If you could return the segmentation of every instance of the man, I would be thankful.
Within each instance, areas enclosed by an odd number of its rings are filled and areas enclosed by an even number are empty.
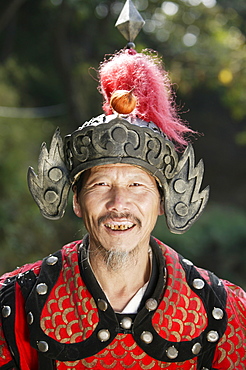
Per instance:
[[[149,254],[149,246],[150,234],[155,225],[158,214],[163,213],[160,197],[155,180],[143,170],[130,165],[122,164],[116,164],[105,166],[98,166],[87,171],[80,194],[74,196],[74,210],[77,216],[82,217],[90,236],[90,247],[89,256],[92,269],[105,294],[108,298],[114,311],[121,312],[127,305],[138,291],[142,289],[149,280],[151,268],[151,262]]]
[[[44,145],[41,150],[38,177],[30,168],[29,173],[29,187],[44,216],[53,219],[61,217],[65,210],[68,191],[71,183],[74,191],[73,204],[75,214],[83,219],[88,233],[83,239],[65,246],[59,251],[34,264],[24,266],[1,278],[1,296],[0,369],[19,369],[23,370],[46,369],[121,369],[244,370],[246,362],[245,347],[245,294],[241,289],[226,281],[222,281],[210,272],[198,268],[164,244],[150,236],[158,216],[165,213],[169,230],[179,233],[186,231],[199,216],[208,199],[208,189],[200,190],[203,172],[202,161],[194,167],[194,153],[190,145],[179,160],[173,141],[185,145],[184,133],[191,131],[177,119],[170,98],[167,77],[150,57],[125,49],[107,61],[100,67],[101,89],[105,97],[104,108],[107,114],[96,117],[65,138],[64,146],[58,131],[54,135],[49,153]]]

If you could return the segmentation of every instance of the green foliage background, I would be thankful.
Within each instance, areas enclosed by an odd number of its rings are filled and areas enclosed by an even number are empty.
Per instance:
[[[114,26],[124,1],[76,0],[3,0],[0,4],[0,201],[0,273],[27,262],[32,262],[60,248],[64,243],[80,238],[85,232],[81,223],[73,214],[70,199],[66,214],[62,220],[52,222],[42,218],[28,191],[26,179],[27,168],[30,164],[36,171],[40,145],[44,140],[49,145],[52,134],[58,125],[63,136],[74,130],[86,120],[101,113],[101,97],[97,90],[97,79],[95,70],[105,54],[109,54],[125,46],[126,42]],[[161,217],[153,233],[198,265],[210,269],[220,276],[246,287],[245,257],[246,231],[246,108],[246,48],[245,44],[246,24],[246,4],[244,0],[179,0],[175,1],[145,0],[134,0],[135,4],[147,22],[136,40],[137,52],[144,48],[151,48],[157,50],[170,74],[178,106],[183,119],[189,121],[192,128],[200,133],[194,143],[197,161],[203,157],[205,164],[205,175],[204,186],[210,183],[211,191],[210,202],[200,220],[185,235],[172,235],[164,228],[165,220]]]

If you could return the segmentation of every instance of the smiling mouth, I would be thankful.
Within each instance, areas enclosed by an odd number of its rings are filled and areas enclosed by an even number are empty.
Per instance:
[[[134,227],[136,225],[132,223],[128,224],[118,224],[106,223],[105,226],[106,227],[114,231],[123,231],[128,230]]]

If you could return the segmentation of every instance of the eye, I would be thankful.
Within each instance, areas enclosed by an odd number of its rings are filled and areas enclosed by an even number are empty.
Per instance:
[[[109,185],[105,182],[99,182],[94,185],[96,186],[105,186]]]
[[[143,185],[137,182],[133,182],[135,183],[130,184],[130,187],[139,187]]]

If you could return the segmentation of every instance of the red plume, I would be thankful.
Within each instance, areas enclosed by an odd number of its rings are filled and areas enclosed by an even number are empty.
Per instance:
[[[146,121],[152,121],[165,133],[170,140],[173,140],[182,145],[186,145],[187,141],[184,137],[185,133],[194,132],[184,124],[179,117],[175,108],[173,98],[171,91],[171,85],[166,71],[163,69],[161,61],[156,55],[139,53],[131,49],[125,49],[113,55],[109,60],[105,60],[101,65],[99,71],[100,84],[99,88],[104,97],[105,101],[103,105],[103,109],[106,114],[113,114],[110,104],[110,99],[112,94],[117,90],[130,90],[134,89],[134,95],[136,96],[138,103],[132,114],[133,114]]]

